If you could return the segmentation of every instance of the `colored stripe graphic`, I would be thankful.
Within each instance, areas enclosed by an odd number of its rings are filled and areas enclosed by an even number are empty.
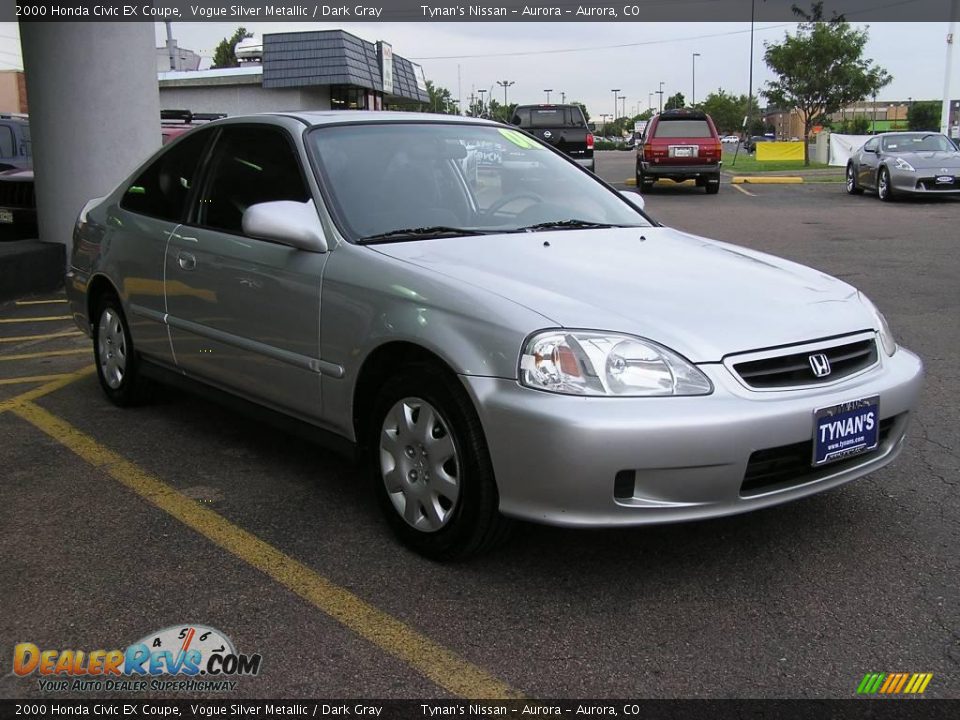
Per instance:
[[[866,673],[856,689],[856,694],[884,694],[888,695],[901,694],[923,694],[933,677],[933,673]]]

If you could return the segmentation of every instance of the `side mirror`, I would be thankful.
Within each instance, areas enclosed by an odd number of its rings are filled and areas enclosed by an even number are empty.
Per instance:
[[[645,203],[643,196],[638,193],[631,191],[621,190],[620,194],[639,210],[644,211]]]
[[[304,203],[289,201],[276,201],[256,204],[247,208],[242,217],[242,226],[244,233],[252,237],[276,242],[309,252],[324,253],[328,251],[328,244],[313,201]]]

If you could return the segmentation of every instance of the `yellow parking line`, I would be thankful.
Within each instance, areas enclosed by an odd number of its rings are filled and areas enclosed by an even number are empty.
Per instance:
[[[50,316],[26,318],[0,318],[0,322],[5,324],[14,323],[41,322],[50,321],[57,321],[68,320],[73,317],[69,315],[64,315],[62,316]]]
[[[7,385],[22,384],[38,382],[47,382],[64,378],[70,376],[65,374],[54,374],[52,375],[46,375],[22,377],[8,378],[0,379],[0,385]]]
[[[82,331],[68,331],[64,332],[58,332],[47,334],[13,337],[0,337],[0,343],[12,343],[59,338],[66,337],[73,337],[83,335]]]
[[[90,365],[75,372],[64,375],[58,379],[54,380],[41,386],[4,401],[0,401],[0,414],[17,407],[22,403],[34,400],[56,391],[95,372],[95,365]]]
[[[104,472],[146,500],[261,572],[381,649],[399,659],[448,692],[466,698],[498,699],[520,696],[512,688],[393,617],[375,607],[223,517],[182,494],[156,477],[115,453],[61,419],[22,397],[15,399],[11,411],[47,434],[90,464]]]
[[[42,304],[58,304],[62,303],[64,304],[68,302],[66,299],[51,299],[49,300],[40,300],[18,301],[17,300],[15,304],[18,306],[41,305]]]
[[[5,361],[24,360],[51,357],[87,354],[91,352],[89,348],[81,348],[79,349],[62,350],[10,355],[0,355],[0,361]]]

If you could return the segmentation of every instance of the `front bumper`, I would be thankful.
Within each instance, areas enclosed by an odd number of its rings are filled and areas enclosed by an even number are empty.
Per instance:
[[[946,173],[936,173],[928,169],[922,169],[915,172],[911,172],[894,168],[891,172],[891,183],[895,193],[926,195],[960,195],[960,173],[955,169],[951,169]],[[936,178],[938,174],[954,176],[953,184],[936,184]]]
[[[762,393],[745,389],[722,364],[700,365],[716,387],[712,395],[700,397],[638,398],[585,398],[552,394],[522,387],[514,380],[468,376],[462,378],[478,409],[489,446],[499,490],[501,512],[508,516],[560,526],[624,526],[674,522],[729,515],[775,505],[839,486],[888,464],[898,453],[922,384],[922,363],[914,354],[902,348],[874,369],[827,388]],[[760,489],[742,490],[747,466],[753,452],[812,440],[814,409],[879,394],[881,419],[897,417],[878,449],[835,465],[825,465],[792,481]]]

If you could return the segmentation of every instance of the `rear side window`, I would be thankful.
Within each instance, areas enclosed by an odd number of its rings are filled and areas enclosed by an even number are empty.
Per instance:
[[[208,175],[201,194],[197,220],[201,226],[242,235],[242,217],[245,210],[253,204],[283,200],[305,202],[311,197],[292,146],[282,131],[273,128],[241,126],[225,128],[213,151]]]
[[[708,138],[713,136],[707,120],[690,119],[674,120],[666,120],[662,119],[658,122],[654,137],[660,138]]]
[[[0,157],[9,158],[16,156],[14,135],[12,129],[6,125],[0,125]]]
[[[121,207],[129,211],[176,223],[181,222],[187,199],[193,185],[199,162],[212,133],[208,131],[191,135],[156,159],[128,188],[121,200]]]

